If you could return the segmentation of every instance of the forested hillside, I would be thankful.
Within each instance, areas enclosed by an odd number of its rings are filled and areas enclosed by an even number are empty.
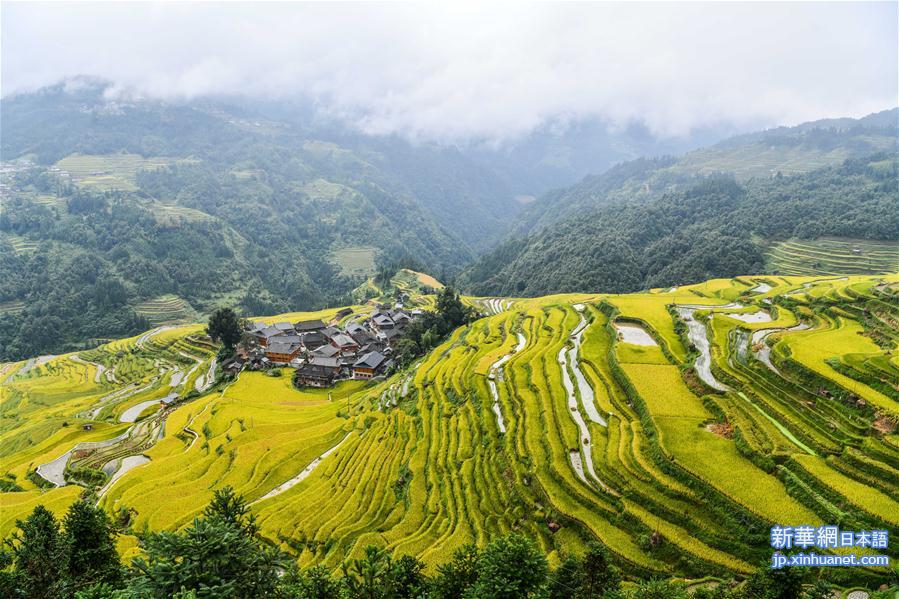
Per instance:
[[[33,93],[5,97],[2,103],[3,212],[0,216],[0,358],[11,359],[81,347],[93,340],[133,333],[149,325],[192,321],[219,305],[238,305],[250,313],[337,305],[379,265],[400,264],[453,275],[505,239],[531,234],[531,239],[505,242],[461,275],[472,290],[525,294],[580,288],[619,290],[761,270],[764,249],[750,242],[750,233],[766,236],[766,225],[739,225],[724,215],[731,204],[746,205],[750,189],[771,198],[782,192],[818,198],[823,192],[814,178],[766,181],[772,173],[798,172],[895,144],[895,110],[859,120],[843,119],[743,136],[680,157],[646,158],[624,163],[530,204],[527,194],[636,155],[682,150],[716,136],[713,128],[679,141],[658,141],[637,126],[615,134],[597,123],[574,126],[554,136],[542,129],[511,146],[413,144],[398,137],[365,135],[302,105],[220,97],[170,103],[113,93],[103,81],[79,78]],[[772,237],[843,235],[851,228],[866,238],[895,239],[887,219],[873,219],[872,228],[823,225],[816,220],[791,230],[800,215],[794,211],[772,225]],[[737,172],[735,187],[715,184],[703,192],[704,179],[717,171]],[[822,186],[860,185],[858,176],[848,184],[833,177]],[[815,187],[810,194],[784,185]],[[712,196],[710,206],[690,197]],[[644,232],[642,222],[649,217],[657,220]]]
[[[439,272],[455,272],[497,243],[522,205],[516,193],[537,193],[551,182],[569,182],[589,169],[602,170],[612,162],[655,147],[652,138],[632,132],[616,138],[603,128],[580,130],[551,144],[549,133],[533,135],[521,151],[411,143],[399,138],[365,135],[320,114],[311,106],[233,98],[207,98],[184,102],[167,102],[114,93],[105,81],[77,78],[37,92],[6,97],[2,103],[3,212],[0,216],[0,334],[0,358],[10,359],[80,347],[90,340],[133,333],[152,323],[183,322],[207,313],[214,305],[237,304],[254,313],[339,304],[378,264],[406,263]],[[510,185],[516,173],[528,171],[533,181]],[[574,146],[617,148],[594,153],[578,151]],[[698,142],[684,140],[662,147],[679,149]],[[562,147],[569,159],[557,159]]]
[[[423,151],[419,170],[414,162],[402,168],[411,153],[400,141],[352,148],[316,138],[307,127],[269,119],[238,104],[207,101],[177,105],[149,100],[108,100],[101,82],[79,81],[3,100],[3,211],[0,217],[0,337],[0,356],[9,359],[79,347],[89,339],[119,336],[145,329],[157,305],[174,305],[183,317],[206,313],[217,304],[240,304],[248,311],[262,312],[336,305],[373,270],[376,262],[389,263],[413,257],[415,263],[435,270],[460,268],[473,257],[476,245],[497,235],[518,204],[491,175],[453,152]],[[157,321],[178,320],[177,315],[160,314]]]
[[[577,185],[552,191],[533,203],[516,220],[510,234],[517,236],[533,233],[545,226],[605,205],[654,199],[668,191],[685,188],[710,175],[729,173],[739,181],[770,178],[779,175],[801,174],[829,166],[836,166],[851,158],[861,158],[877,152],[896,152],[899,132],[899,108],[870,115],[861,119],[831,119],[806,123],[793,127],[782,127],[755,133],[736,136],[678,157],[670,156],[621,163],[604,172],[588,176]]]
[[[801,174],[740,182],[727,175],[714,176],[697,182],[685,190],[668,192],[656,199],[627,204],[619,203],[587,211],[545,228],[528,237],[509,241],[482,257],[460,276],[460,284],[475,294],[528,296],[577,290],[619,292],[692,283],[714,276],[764,273],[764,247],[757,239],[812,238],[830,236],[899,241],[899,213],[896,209],[897,160],[895,154],[880,154],[862,159],[849,159],[842,164]],[[591,202],[595,182],[590,181],[569,191],[566,197]],[[644,161],[633,165],[635,172],[650,162]]]

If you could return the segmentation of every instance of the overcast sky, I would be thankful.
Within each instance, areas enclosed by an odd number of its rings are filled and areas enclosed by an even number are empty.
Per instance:
[[[830,116],[858,116],[898,105],[897,3],[497,4],[296,4],[276,3],[48,4],[2,3],[2,94],[6,95],[43,86],[77,74],[96,75],[143,94],[171,98],[217,93],[241,93],[262,96],[309,96],[368,131],[431,139],[509,139],[549,120],[598,116],[620,125],[638,119],[660,135],[678,135],[705,124],[790,124]]]

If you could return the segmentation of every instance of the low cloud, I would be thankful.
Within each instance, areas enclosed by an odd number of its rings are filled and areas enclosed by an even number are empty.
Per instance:
[[[660,136],[676,136],[700,126],[718,124],[789,124],[830,116],[859,116],[896,105],[899,90],[897,3],[735,3],[527,4],[449,5],[396,4],[176,3],[152,4],[4,3],[2,23],[2,94],[34,89],[80,73],[111,79],[118,88],[160,98],[187,98],[211,94],[240,94],[272,98],[304,96],[366,131],[432,140],[508,140],[549,122],[597,117],[617,126],[640,121]]]

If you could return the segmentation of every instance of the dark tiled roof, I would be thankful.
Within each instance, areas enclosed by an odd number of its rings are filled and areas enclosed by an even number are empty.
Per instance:
[[[322,357],[314,356],[309,360],[308,364],[314,366],[325,368],[332,368],[334,369],[339,368],[340,364],[338,359],[333,357]]]
[[[314,320],[300,321],[294,324],[294,328],[299,332],[305,332],[321,330],[326,326],[322,320]]]
[[[351,346],[357,345],[356,341],[348,335],[342,333],[338,333],[332,337],[332,343],[336,344],[339,347]]]
[[[334,370],[312,364],[306,364],[297,369],[296,374],[297,378],[306,378],[329,381],[333,380],[335,375]]]
[[[339,349],[331,345],[324,345],[311,351],[314,356],[325,357],[332,357],[339,353]]]
[[[387,359],[380,352],[374,351],[366,354],[353,364],[354,368],[367,368],[376,369]]]
[[[258,335],[263,337],[267,339],[275,336],[282,335],[284,332],[272,326],[268,326],[255,333]]]
[[[275,340],[270,343],[266,349],[266,354],[293,354],[299,351],[301,347],[300,343],[283,342],[279,340]]]

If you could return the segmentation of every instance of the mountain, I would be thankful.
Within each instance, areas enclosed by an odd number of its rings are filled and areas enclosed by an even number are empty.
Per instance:
[[[599,174],[588,176],[576,185],[551,191],[527,207],[510,227],[510,237],[529,234],[547,225],[590,210],[595,207],[622,202],[630,203],[656,198],[667,191],[687,187],[706,176],[723,173],[732,174],[738,181],[801,173],[839,164],[850,158],[858,158],[878,152],[896,152],[899,141],[899,107],[857,119],[829,119],[735,136],[715,144],[689,152],[679,157],[665,156],[620,163]],[[659,156],[648,152],[642,156]]]
[[[133,99],[109,99],[104,85],[89,81],[2,100],[3,212],[0,216],[0,244],[2,248],[0,302],[1,357],[12,358],[78,347],[89,339],[129,334],[156,322],[178,321],[223,303],[240,304],[248,311],[277,311],[299,306],[312,308],[337,303],[374,271],[376,262],[402,261],[430,269],[458,269],[472,258],[474,249],[435,216],[439,197],[451,205],[458,198],[470,198],[451,210],[479,222],[484,238],[499,231],[497,210],[514,209],[516,202],[501,203],[502,190],[483,173],[469,177],[472,167],[465,161],[433,154],[430,173],[441,181],[432,193],[424,180],[406,181],[387,157],[369,149],[355,150],[315,138],[292,124],[270,120],[241,108],[207,101],[179,104]],[[470,199],[472,185],[491,198]],[[482,202],[494,219],[487,218],[472,207]],[[159,306],[177,307],[170,313],[159,313]]]
[[[794,238],[812,239],[829,236],[899,242],[899,214],[897,207],[897,154],[889,153],[860,158],[800,174],[737,181],[732,175],[713,175],[687,185],[685,181],[655,199],[650,193],[642,201],[620,202],[584,209],[578,214],[545,226],[531,235],[509,240],[478,259],[458,277],[458,285],[477,295],[533,296],[575,290],[617,292],[681,285],[715,277],[765,273],[765,241]],[[592,179],[566,191],[563,197],[573,205],[595,206],[597,183],[609,184],[611,173],[604,178]],[[670,168],[658,161],[642,161],[617,168],[625,187],[633,180],[625,176],[634,172],[638,178]],[[620,188],[613,188],[605,197],[622,192]],[[887,271],[899,271],[898,264]]]
[[[462,247],[466,251],[474,229],[479,237],[489,239],[498,235],[519,205],[498,180],[460,154],[433,147],[414,147],[399,139],[377,140],[315,119],[295,106],[294,120],[279,120],[285,112],[237,98],[204,98],[186,102],[168,102],[128,96],[110,96],[110,84],[90,79],[80,79],[35,92],[2,99],[4,161],[27,155],[39,164],[52,164],[72,154],[102,155],[131,152],[146,157],[196,158],[222,176],[233,170],[259,171],[304,183],[313,178],[325,178],[344,185],[363,183],[377,186],[389,194],[414,203],[424,214],[452,235],[470,238]],[[411,157],[419,160],[417,165],[407,165]]]
[[[0,359],[73,349],[89,340],[133,333],[148,325],[182,322],[227,302],[258,313],[338,304],[380,264],[402,265],[451,274],[497,244],[524,205],[516,195],[538,193],[548,181],[571,183],[588,165],[601,170],[615,160],[655,146],[651,135],[635,129],[616,136],[605,127],[571,127],[555,137],[545,130],[522,143],[521,149],[487,150],[478,147],[414,143],[395,137],[366,135],[305,103],[212,96],[185,101],[162,101],[119,90],[101,80],[81,76],[32,93],[4,97],[1,104],[4,213],[0,214],[0,267],[4,280],[0,287]],[[559,171],[559,160],[539,158],[563,148],[573,161]],[[599,146],[616,151],[585,152]],[[524,172],[532,178],[512,184]]]

